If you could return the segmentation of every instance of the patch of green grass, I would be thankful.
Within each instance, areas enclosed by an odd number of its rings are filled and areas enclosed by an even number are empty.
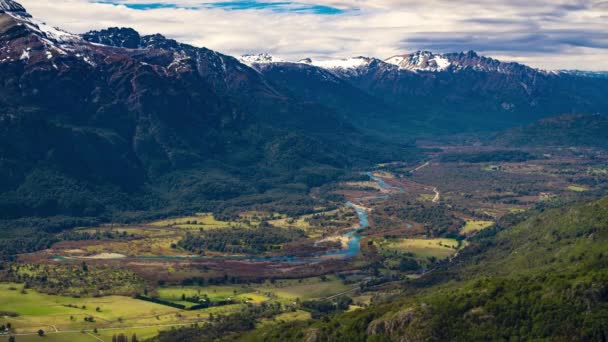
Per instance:
[[[474,232],[480,231],[487,228],[491,227],[494,223],[493,221],[473,220],[469,220],[468,222],[467,220],[465,226],[461,229],[461,233],[464,234],[470,234]]]
[[[212,213],[199,213],[194,216],[190,216],[175,218],[160,220],[149,223],[149,225],[157,227],[173,227],[187,229],[218,229],[227,228],[233,226],[240,226],[245,224],[237,221],[224,221],[216,220]],[[248,223],[253,225],[253,222]]]
[[[202,297],[206,295],[211,302],[223,301],[232,299],[241,302],[247,301],[258,304],[269,300],[269,297],[261,295],[251,288],[242,286],[207,286],[205,287],[191,286],[185,287],[164,287],[157,290],[160,299],[161,299],[190,306],[193,304],[182,300],[183,296],[187,298],[197,296]]]
[[[80,332],[58,333],[53,333],[49,331],[45,330],[45,336],[41,337],[37,335],[16,336],[16,341],[19,342],[67,342],[65,341],[74,342],[100,342],[95,338],[85,333]],[[8,336],[0,337],[0,342],[7,342],[9,338]],[[103,339],[104,342],[107,340]],[[107,341],[111,341],[111,339]]]
[[[566,189],[570,191],[577,192],[585,192],[589,190],[588,188],[581,186],[571,185],[566,188]]]
[[[307,300],[323,298],[343,292],[352,289],[353,285],[344,285],[340,279],[334,276],[327,276],[322,279],[317,277],[294,280],[278,280],[272,282],[268,281],[262,284],[243,285],[209,286],[188,286],[182,287],[176,286],[159,288],[157,292],[160,299],[188,305],[188,302],[182,302],[182,295],[188,297],[201,296],[205,295],[213,302],[221,301],[231,299],[241,302],[250,302],[255,304],[259,304],[270,301],[276,301],[284,303],[290,303],[299,298],[301,300]]]
[[[259,323],[258,328],[264,327],[275,324],[299,321],[306,321],[311,319],[311,313],[306,311],[300,310],[292,312],[286,312],[278,315],[272,319],[264,319]]]
[[[418,258],[427,258],[434,257],[441,260],[449,257],[456,253],[460,245],[459,241],[452,239],[435,238],[437,239],[406,239],[392,240],[382,243],[381,244],[381,248],[405,253],[412,253]]]
[[[273,283],[267,282],[262,285],[254,286],[254,288],[264,295],[268,295],[282,302],[291,302],[297,299],[306,300],[323,298],[349,290],[354,286],[350,285],[344,285],[341,280],[334,276],[327,276],[325,281],[317,277],[298,280],[280,280]]]
[[[158,325],[187,323],[199,319],[198,314],[206,318],[207,311],[189,312],[124,296],[113,296],[94,298],[89,297],[81,298],[42,294],[32,289],[25,289],[26,294],[21,292],[23,284],[12,284],[2,283],[0,287],[0,311],[16,312],[19,316],[3,319],[3,323],[11,323],[18,333],[34,333],[41,329],[46,331],[63,330],[77,330],[99,328],[116,328],[120,327]],[[95,322],[88,322],[83,319],[87,317],[93,317]]]

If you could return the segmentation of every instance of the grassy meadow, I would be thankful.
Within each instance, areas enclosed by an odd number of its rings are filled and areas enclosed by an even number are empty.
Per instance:
[[[465,226],[461,229],[461,233],[466,235],[483,230],[484,229],[491,227],[494,223],[493,221],[473,220],[467,220]]]
[[[58,331],[84,330],[147,326],[157,326],[177,324],[187,324],[205,319],[211,313],[226,313],[238,311],[241,305],[235,305],[211,308],[198,311],[185,311],[158,304],[123,296],[91,297],[76,298],[64,296],[42,294],[32,289],[24,289],[22,284],[6,284],[0,284],[0,311],[16,313],[18,317],[8,317],[0,318],[1,323],[11,323],[17,333],[34,333],[41,329],[47,332]],[[91,317],[93,320],[84,320]]]
[[[455,254],[461,246],[460,242],[454,239],[439,238],[429,239],[413,239],[408,238],[404,239],[395,239],[385,240],[380,242],[380,249],[393,252],[410,253],[419,259],[435,258],[439,260],[447,258]]]

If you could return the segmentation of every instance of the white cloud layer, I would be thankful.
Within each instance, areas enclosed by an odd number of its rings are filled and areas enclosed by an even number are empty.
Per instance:
[[[115,0],[127,4],[176,4],[180,7],[200,7],[196,9],[182,8],[169,8],[138,10],[119,5],[97,3],[86,0],[20,0],[31,14],[53,25],[77,33],[114,26],[132,27],[144,34],[160,33],[180,41],[234,55],[249,53],[268,52],[288,60],[294,60],[305,57],[321,58],[346,57],[362,55],[384,58],[423,49],[438,52],[454,52],[475,50],[482,54],[505,60],[514,60],[545,69],[567,69],[608,70],[608,1],[600,0],[465,0],[298,0],[300,4],[321,5],[344,10],[340,15],[324,15],[306,12],[274,11],[267,9],[229,10],[205,7],[200,8],[201,3],[214,3],[220,1],[182,0]]]

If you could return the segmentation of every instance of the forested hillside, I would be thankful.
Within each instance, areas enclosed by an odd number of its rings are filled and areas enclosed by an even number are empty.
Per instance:
[[[544,119],[535,123],[525,126],[508,130],[497,135],[496,142],[501,145],[512,146],[538,146],[585,147],[608,148],[608,117],[601,115],[570,114]]]
[[[605,341],[608,335],[608,231],[608,197],[599,201],[543,211],[513,226],[507,220],[478,236],[449,269],[436,270],[417,280],[403,283],[399,294],[390,296],[371,308],[333,316],[315,322],[283,325],[273,329],[257,331],[255,335],[247,335],[241,340],[322,341],[453,341],[512,340]]]

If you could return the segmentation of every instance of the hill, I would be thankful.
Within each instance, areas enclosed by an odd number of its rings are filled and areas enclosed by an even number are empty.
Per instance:
[[[552,146],[571,147],[585,147],[608,148],[608,117],[601,115],[589,115],[579,114],[577,115],[564,115],[557,117],[545,119],[527,126],[511,129],[497,135],[496,140],[497,144],[505,146],[535,146],[548,147]]]

